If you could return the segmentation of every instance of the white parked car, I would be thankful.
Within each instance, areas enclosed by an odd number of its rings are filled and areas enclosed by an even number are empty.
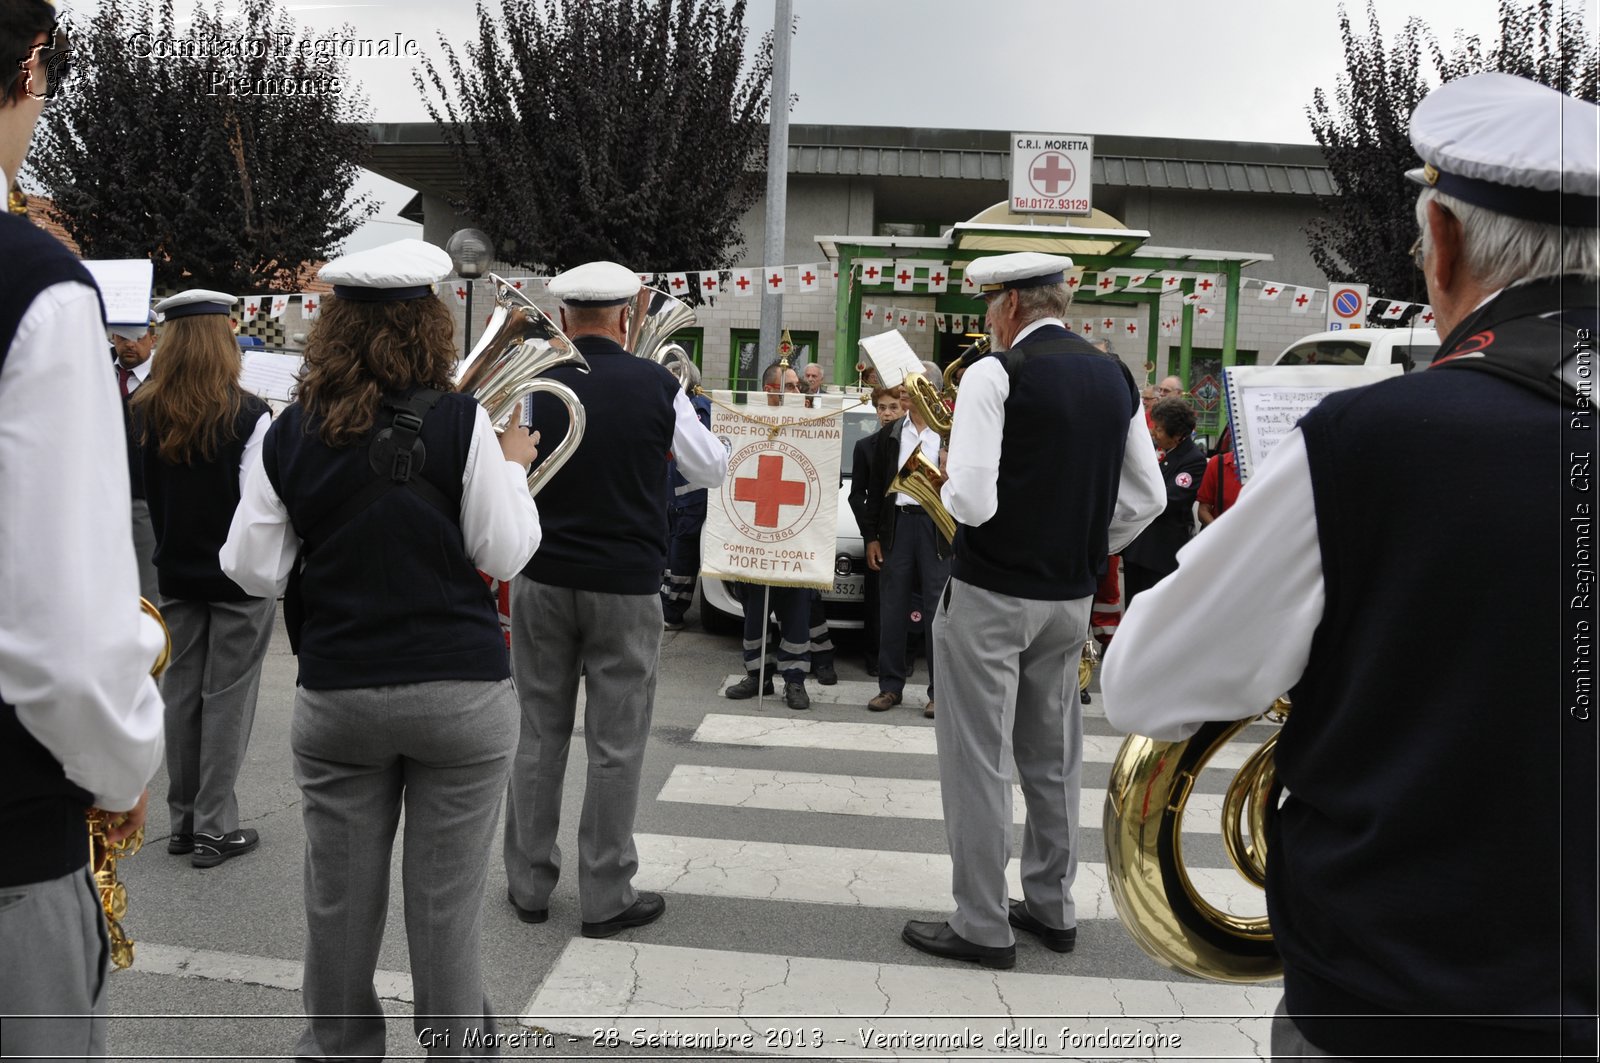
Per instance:
[[[871,407],[864,407],[846,412],[841,459],[841,483],[838,500],[837,531],[833,589],[822,593],[830,629],[859,629],[863,627],[866,562],[860,531],[848,502],[854,449],[856,441],[878,430],[878,421]],[[712,633],[732,633],[741,629],[743,609],[722,579],[701,577],[701,626]]]
[[[1424,328],[1363,328],[1359,329],[1317,333],[1297,340],[1275,358],[1271,365],[1377,365],[1400,364],[1406,373],[1431,364],[1441,341],[1435,330]]]

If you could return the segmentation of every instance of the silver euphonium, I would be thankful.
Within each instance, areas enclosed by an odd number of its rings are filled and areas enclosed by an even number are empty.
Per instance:
[[[456,391],[469,393],[483,406],[492,424],[499,430],[511,422],[527,396],[543,391],[556,397],[567,409],[569,421],[567,434],[528,475],[529,492],[535,494],[573,456],[584,434],[587,419],[581,402],[569,386],[541,376],[555,366],[572,365],[588,373],[588,362],[547,314],[501,276],[489,274],[495,289],[496,308],[481,339],[456,369]]]
[[[642,287],[631,304],[625,349],[638,356],[662,363],[666,353],[662,343],[674,333],[693,324],[696,319],[695,311],[687,304],[672,295],[654,288]]]

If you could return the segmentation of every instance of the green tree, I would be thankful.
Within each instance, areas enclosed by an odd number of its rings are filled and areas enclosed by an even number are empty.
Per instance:
[[[1356,35],[1342,6],[1339,13],[1346,68],[1337,81],[1333,102],[1318,88],[1307,111],[1312,133],[1323,150],[1337,194],[1322,203],[1322,213],[1306,227],[1313,260],[1330,277],[1369,281],[1375,293],[1404,298],[1419,290],[1421,282],[1407,251],[1416,230],[1414,207],[1417,189],[1403,177],[1406,170],[1421,165],[1409,141],[1409,115],[1430,89],[1424,68],[1425,58],[1440,83],[1483,71],[1501,71],[1532,79],[1591,102],[1600,98],[1600,51],[1585,26],[1581,7],[1552,0],[1499,0],[1499,38],[1489,43],[1457,30],[1448,54],[1424,23],[1410,19],[1390,46],[1384,44],[1375,10],[1368,0],[1368,35]]]
[[[303,264],[326,258],[377,206],[351,194],[366,143],[366,102],[345,74],[343,59],[318,46],[269,0],[244,0],[237,16],[200,9],[180,32],[172,2],[106,0],[85,25],[73,26],[74,76],[61,98],[45,110],[29,164],[87,258],[152,258],[157,284],[233,291],[293,290]]]
[[[477,40],[458,53],[442,40],[442,70],[426,57],[416,83],[459,161],[464,208],[495,238],[502,258],[525,266],[558,269],[595,259],[613,259],[641,271],[730,264],[741,247],[740,218],[760,194],[772,56],[769,37],[745,67],[745,0],[593,0],[564,4],[551,0],[505,0],[498,18],[479,1]]]

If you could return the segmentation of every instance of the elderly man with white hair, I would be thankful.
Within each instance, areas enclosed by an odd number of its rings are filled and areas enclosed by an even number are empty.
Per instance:
[[[1179,569],[1131,607],[1108,654],[1102,679],[1107,717],[1117,728],[1169,741],[1187,738],[1202,722],[1254,716],[1287,689],[1293,704],[1275,751],[1284,794],[1267,819],[1266,903],[1284,968],[1284,997],[1272,1030],[1274,1059],[1395,1055],[1596,1056],[1596,723],[1593,703],[1594,352],[1600,267],[1600,109],[1521,78],[1492,72],[1450,82],[1430,94],[1413,113],[1410,138],[1420,157],[1416,251],[1443,342],[1428,370],[1330,396],[1299,422],[1223,516],[1179,554]],[[1507,653],[1503,626],[1472,620],[1516,608],[1516,651]],[[1206,653],[1193,654],[1193,632],[1202,617],[1209,632]],[[1182,670],[1151,666],[1182,658]]]

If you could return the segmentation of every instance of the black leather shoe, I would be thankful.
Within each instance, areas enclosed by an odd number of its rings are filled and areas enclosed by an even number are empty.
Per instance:
[[[191,864],[195,868],[210,868],[254,850],[259,845],[259,835],[255,830],[246,828],[234,831],[226,835],[218,836],[195,832]]]
[[[811,708],[811,701],[803,683],[791,682],[785,682],[785,702],[790,709],[797,710],[805,710]]]
[[[167,850],[170,855],[186,855],[192,853],[194,849],[194,835],[190,833],[175,833],[168,838]]]
[[[1092,700],[1091,696],[1087,688],[1080,688],[1080,700],[1082,705],[1090,705]]]
[[[737,683],[725,689],[724,696],[729,699],[738,700],[748,699],[756,696],[759,688],[761,694],[771,695],[773,691],[773,685],[770,676],[763,684],[759,681],[756,674],[751,673]]]
[[[537,924],[546,922],[548,918],[548,909],[534,909],[522,907],[508,889],[507,897],[521,922],[532,924]]]
[[[640,891],[635,902],[621,913],[609,920],[598,922],[582,922],[581,927],[582,936],[589,938],[604,938],[612,936],[625,929],[647,925],[659,919],[665,910],[664,898],[659,894]]]
[[[1011,969],[1015,964],[1015,946],[987,947],[970,943],[953,931],[947,922],[908,921],[902,932],[902,940],[916,949],[938,957],[974,962],[991,969]]]
[[[832,663],[815,665],[811,673],[820,685],[829,686],[837,684],[838,680],[836,669]]]
[[[1026,902],[1021,900],[1011,900],[1009,904],[1009,922],[1012,927],[1034,934],[1047,948],[1059,953],[1069,953],[1075,949],[1076,928],[1058,929],[1047,926],[1031,915],[1026,908]]]

